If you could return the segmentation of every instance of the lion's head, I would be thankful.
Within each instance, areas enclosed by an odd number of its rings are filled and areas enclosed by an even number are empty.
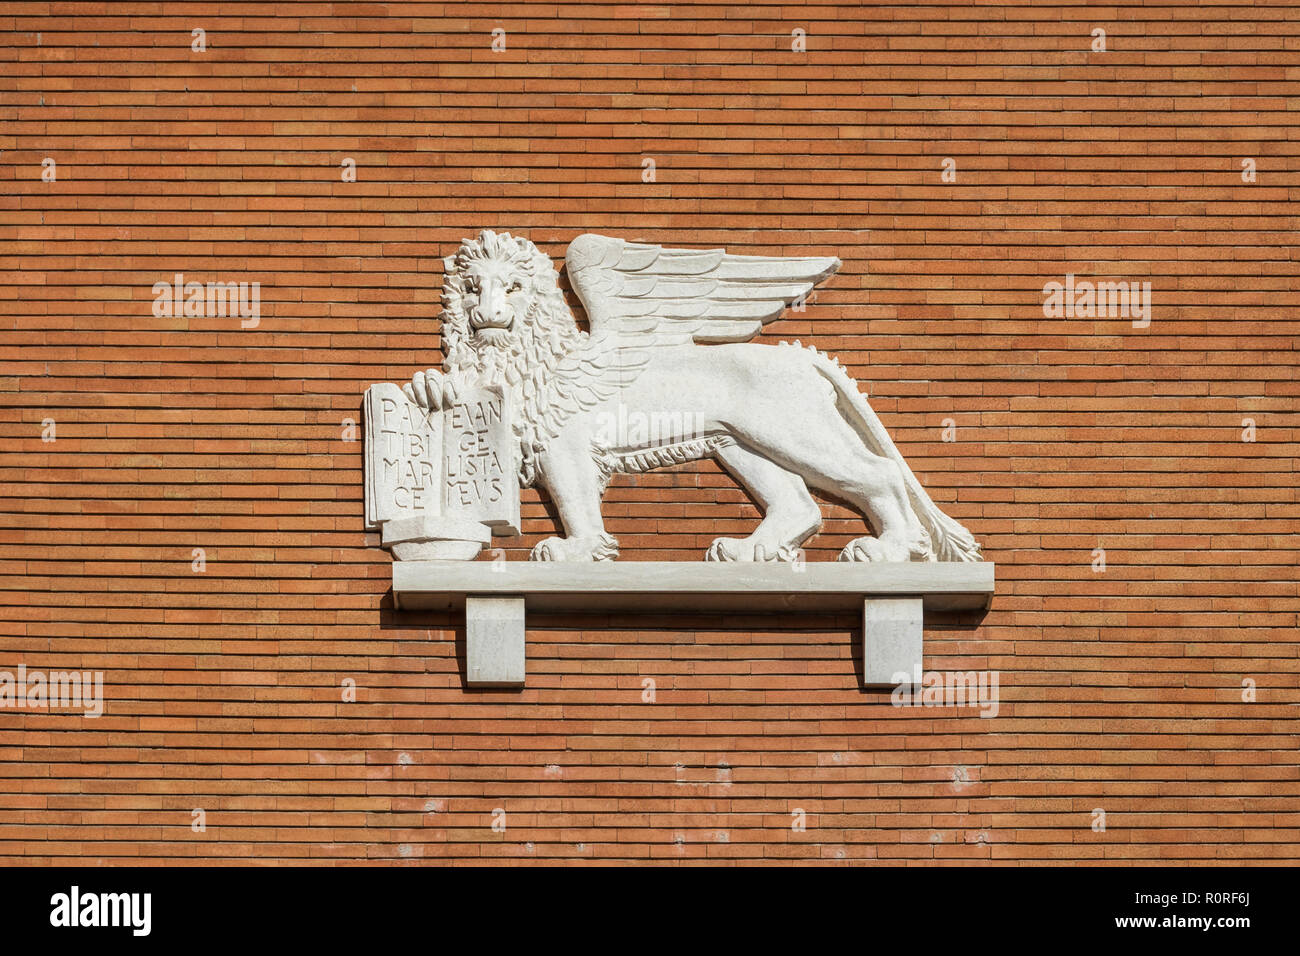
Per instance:
[[[448,370],[472,368],[481,372],[493,365],[508,373],[513,367],[545,360],[545,356],[533,353],[540,346],[555,352],[578,333],[559,286],[558,276],[549,257],[526,239],[484,229],[477,238],[464,240],[455,254],[444,259],[442,344]]]
[[[551,432],[548,383],[559,359],[580,345],[584,335],[576,326],[560,288],[558,275],[549,257],[527,239],[484,229],[477,238],[464,240],[455,254],[444,258],[442,333],[445,372],[466,380],[505,385],[511,393],[515,431],[521,441],[521,479],[528,485],[534,478],[533,458]]]

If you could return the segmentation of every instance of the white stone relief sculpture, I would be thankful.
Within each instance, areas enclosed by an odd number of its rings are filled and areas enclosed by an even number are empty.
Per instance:
[[[729,255],[723,250],[674,249],[589,234],[573,239],[565,257],[570,282],[588,314],[590,333],[580,330],[565,301],[553,263],[527,239],[485,231],[445,260],[442,368],[419,372],[403,387],[376,385],[367,394],[367,521],[399,559],[473,557],[491,534],[518,530],[518,487],[540,483],[554,501],[565,535],[545,539],[532,550],[534,560],[589,561],[616,558],[619,544],[605,530],[600,503],[614,473],[635,473],[706,457],[716,459],[750,494],[765,515],[751,536],[716,539],[704,556],[713,561],[788,561],[821,528],[822,515],[808,488],[830,493],[859,509],[876,534],[854,539],[839,556],[846,561],[979,561],[981,549],[968,530],[940,510],[917,480],[862,394],[836,360],[798,344],[757,345],[748,340],[840,267],[839,259]]]

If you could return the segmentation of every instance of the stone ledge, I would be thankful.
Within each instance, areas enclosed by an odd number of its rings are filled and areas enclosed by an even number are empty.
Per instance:
[[[872,563],[820,562],[802,564],[802,571],[787,563],[631,562],[566,563],[532,562],[396,561],[393,565],[393,593],[398,608],[411,610],[460,608],[468,597],[524,596],[532,610],[859,610],[865,597],[921,597],[927,610],[942,611],[986,609],[995,584],[995,565],[990,562],[956,563]]]

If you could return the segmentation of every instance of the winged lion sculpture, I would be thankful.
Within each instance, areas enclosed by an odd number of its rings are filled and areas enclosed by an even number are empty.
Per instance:
[[[839,555],[845,561],[980,561],[980,547],[967,529],[940,510],[917,480],[859,389],[836,361],[810,347],[750,343],[763,327],[840,267],[839,259],[732,255],[720,249],[678,249],[590,234],[572,240],[565,255],[568,277],[588,316],[590,332],[580,330],[566,303],[552,260],[527,239],[486,230],[445,259],[442,368],[417,372],[403,390],[409,399],[431,412],[452,404],[463,388],[499,384],[511,400],[520,484],[541,483],[555,504],[566,535],[544,539],[531,552],[534,560],[587,561],[615,559],[619,546],[603,525],[602,498],[611,476],[713,457],[752,495],[764,516],[746,538],[717,537],[705,554],[707,561],[792,561],[801,545],[821,529],[822,515],[809,487],[840,497],[861,511],[875,533],[852,540]]]

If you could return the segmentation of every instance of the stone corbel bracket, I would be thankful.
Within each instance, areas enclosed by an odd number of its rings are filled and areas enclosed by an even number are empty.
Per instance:
[[[856,562],[786,563],[605,562],[596,563],[417,561],[393,563],[393,590],[396,607],[407,610],[465,609],[468,685],[474,687],[522,687],[525,681],[526,609],[546,610],[709,611],[821,612],[862,608],[864,683],[870,689],[896,686],[896,675],[922,673],[924,611],[986,610],[994,590],[995,564],[987,562],[860,563]]]

